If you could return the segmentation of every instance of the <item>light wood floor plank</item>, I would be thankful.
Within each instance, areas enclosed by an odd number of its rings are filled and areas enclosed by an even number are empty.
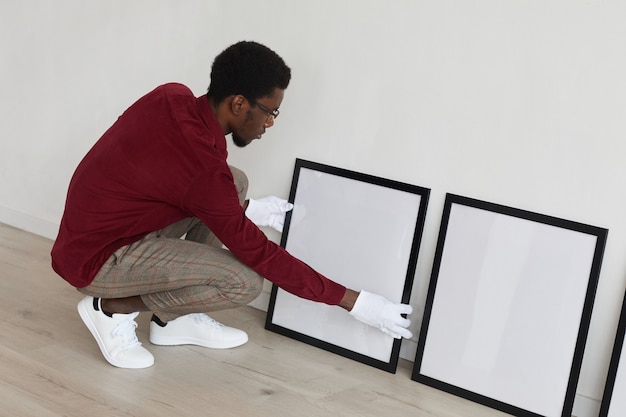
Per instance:
[[[49,417],[64,416],[131,416],[135,417],[208,416],[272,416],[305,417],[326,416],[501,417],[505,414],[417,383],[410,379],[412,362],[401,360],[397,375],[388,373],[265,330],[265,313],[248,307],[214,313],[214,318],[227,324],[249,332],[250,340],[245,346],[229,350],[213,350],[190,346],[175,347],[153,346],[148,341],[149,313],[138,316],[138,338],[155,356],[155,366],[141,370],[118,369],[105,362],[95,342],[77,314],[76,306],[82,295],[68,285],[51,270],[49,253],[52,241],[0,224],[0,415]]]

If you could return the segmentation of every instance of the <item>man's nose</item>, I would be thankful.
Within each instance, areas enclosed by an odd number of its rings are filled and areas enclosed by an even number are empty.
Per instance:
[[[275,118],[272,116],[271,115],[264,125],[265,128],[269,128],[273,126],[274,124]]]

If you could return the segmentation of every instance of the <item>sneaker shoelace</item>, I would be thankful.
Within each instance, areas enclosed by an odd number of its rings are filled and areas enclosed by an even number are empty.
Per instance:
[[[193,313],[189,315],[199,324],[206,324],[210,326],[216,328],[220,328],[224,325],[220,323],[209,316],[203,313]]]
[[[121,350],[125,350],[141,344],[138,339],[136,335],[135,330],[138,325],[133,319],[129,318],[121,322],[112,329],[111,335],[114,337],[119,337],[123,341],[123,345],[118,348]]]

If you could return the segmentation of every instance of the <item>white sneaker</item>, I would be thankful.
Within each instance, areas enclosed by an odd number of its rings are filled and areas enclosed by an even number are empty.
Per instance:
[[[205,314],[201,313],[195,313],[182,316],[166,323],[161,322],[156,316],[153,316],[150,325],[150,342],[157,345],[182,345],[189,344],[218,349],[223,349],[236,347],[242,345],[248,341],[247,333],[241,330],[226,326],[216,321]]]
[[[131,368],[135,369],[151,367],[154,363],[154,357],[149,351],[142,347],[136,336],[135,331],[137,324],[134,319],[138,316],[138,312],[127,314],[114,314],[110,317],[102,312],[100,305],[100,299],[88,296],[78,303],[78,311],[81,318],[95,339],[104,357],[111,365],[122,368]]]

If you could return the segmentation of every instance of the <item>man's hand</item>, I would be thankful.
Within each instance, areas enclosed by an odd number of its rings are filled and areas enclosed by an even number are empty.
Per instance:
[[[379,295],[361,291],[350,313],[354,317],[358,320],[364,323],[377,328],[397,339],[403,338],[412,338],[412,333],[406,328],[411,324],[410,320],[403,318],[401,314],[412,314],[412,306],[405,304],[396,304],[391,302]]]
[[[270,196],[256,200],[249,199],[247,207],[245,211],[246,216],[254,223],[258,226],[268,226],[282,233],[286,213],[293,209],[293,205],[287,201],[274,196]]]

